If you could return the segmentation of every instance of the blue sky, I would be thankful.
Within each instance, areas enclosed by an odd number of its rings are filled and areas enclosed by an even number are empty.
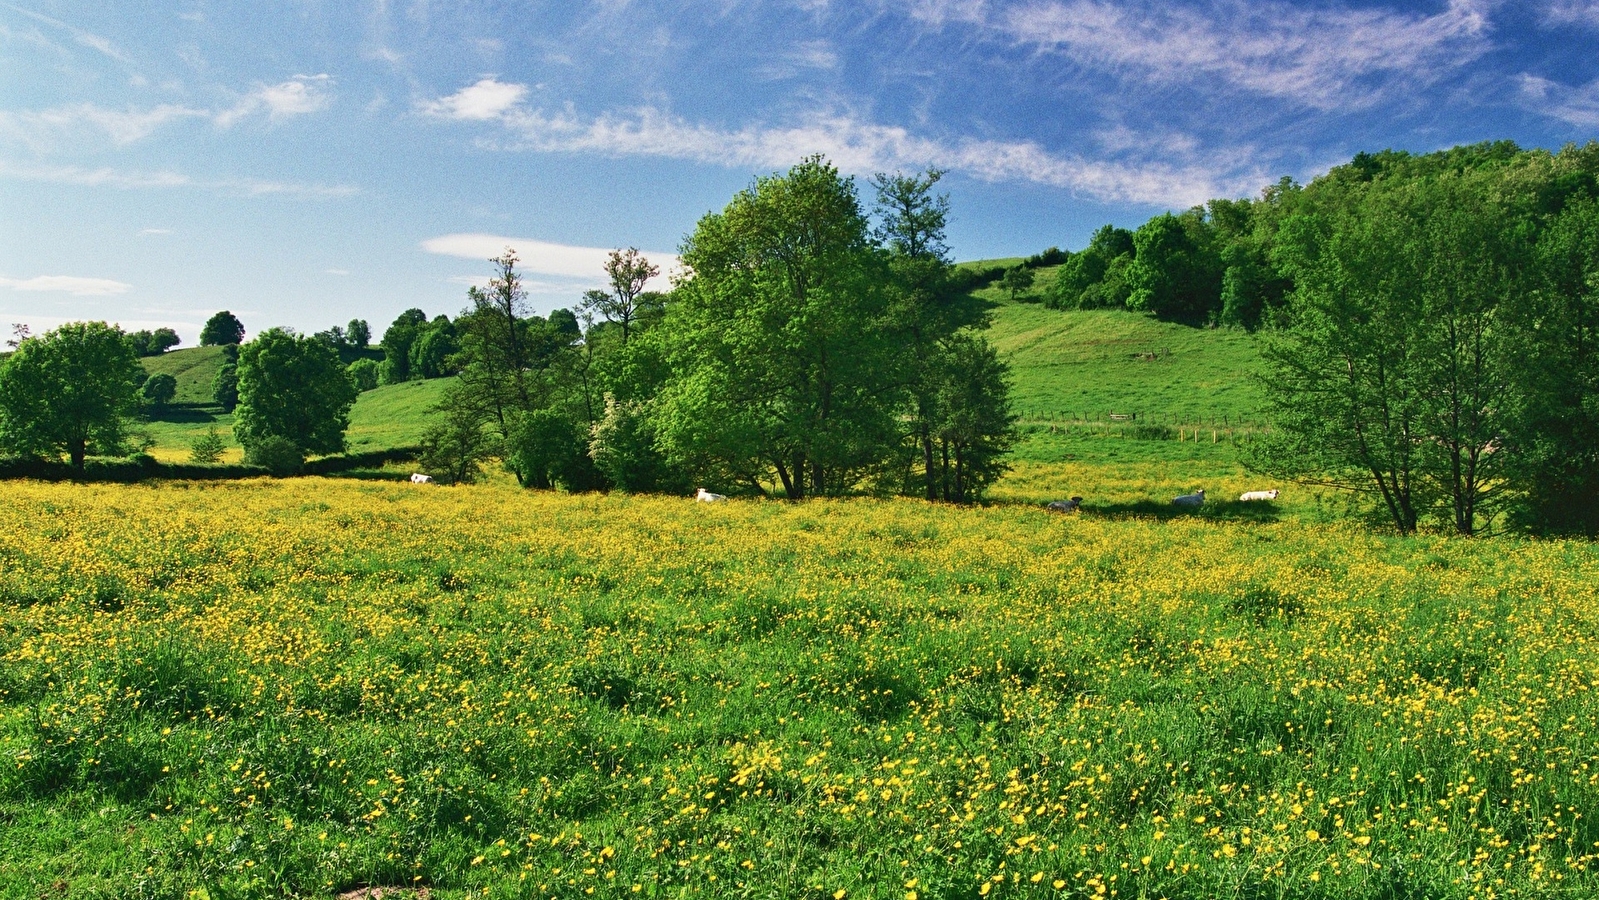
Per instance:
[[[211,311],[232,309],[252,333],[277,324],[312,332],[359,316],[380,332],[405,307],[455,314],[490,269],[484,259],[509,242],[519,250],[536,308],[567,306],[596,281],[605,249],[635,245],[670,270],[675,249],[697,220],[760,175],[821,151],[852,175],[942,166],[953,207],[949,241],[957,259],[1029,254],[1052,245],[1078,249],[1103,222],[1127,225],[1216,196],[1249,196],[1284,174],[1305,180],[1365,149],[1429,150],[1494,138],[1550,148],[1599,136],[1599,0],[1443,0],[1419,3],[1051,0],[717,0],[463,3],[422,0],[128,3],[0,0],[0,326],[105,318],[130,328],[174,326],[190,346]]]

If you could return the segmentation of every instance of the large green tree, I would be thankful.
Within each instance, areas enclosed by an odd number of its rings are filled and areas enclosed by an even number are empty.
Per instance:
[[[68,455],[72,465],[82,471],[89,450],[121,451],[127,422],[138,410],[138,377],[143,373],[124,332],[103,322],[68,323],[41,336],[21,339],[15,351],[0,363],[0,442],[9,452],[27,455]]]
[[[1267,346],[1268,376],[1263,381],[1277,433],[1257,446],[1256,463],[1267,468],[1376,495],[1398,531],[1409,532],[1430,512],[1462,534],[1475,534],[1505,487],[1503,446],[1513,424],[1511,332],[1504,322],[1523,282],[1526,250],[1486,177],[1447,175],[1414,180],[1372,182],[1341,210],[1298,217],[1283,224],[1284,259],[1290,259],[1297,288],[1292,326]]]
[[[721,212],[706,215],[682,247],[682,260],[692,274],[679,285],[667,323],[672,375],[654,404],[657,439],[674,463],[694,468],[713,464],[731,476],[756,486],[773,475],[789,498],[840,493],[854,486],[884,460],[898,442],[896,416],[905,397],[906,374],[889,325],[886,262],[874,248],[853,182],[821,158],[812,156],[782,175],[759,178]]]
[[[248,451],[270,437],[283,437],[306,454],[329,454],[343,451],[349,411],[356,397],[356,388],[347,375],[336,351],[322,340],[300,336],[281,329],[270,329],[240,349],[234,431],[237,440]]]
[[[237,345],[242,343],[245,335],[245,330],[241,321],[229,311],[223,310],[214,314],[203,326],[200,337],[201,346],[216,346]]]

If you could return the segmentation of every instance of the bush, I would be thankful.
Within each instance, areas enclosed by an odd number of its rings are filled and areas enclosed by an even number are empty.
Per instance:
[[[190,461],[197,464],[213,464],[219,460],[226,447],[226,441],[214,426],[210,426],[205,434],[195,439],[191,444]]]
[[[664,458],[654,447],[653,431],[649,426],[642,404],[635,402],[619,402],[608,392],[605,397],[605,414],[592,428],[588,453],[598,469],[617,489],[628,492],[645,492],[661,490],[666,487],[666,470]]]
[[[305,455],[302,449],[287,438],[272,434],[251,447],[247,448],[246,461],[250,464],[266,469],[268,473],[274,477],[286,477],[298,474],[304,469]]]
[[[377,362],[369,358],[363,358],[355,361],[348,366],[347,371],[358,392],[368,391],[377,387],[379,382],[379,367]]]
[[[1126,430],[1131,439],[1148,441],[1167,440],[1172,440],[1177,436],[1169,426],[1157,424],[1134,424]]]

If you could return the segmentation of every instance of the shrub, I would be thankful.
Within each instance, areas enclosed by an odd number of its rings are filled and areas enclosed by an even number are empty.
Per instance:
[[[1163,424],[1134,424],[1126,430],[1131,439],[1148,441],[1169,440],[1175,439],[1176,435],[1170,427]]]
[[[272,477],[286,477],[298,474],[303,470],[305,460],[303,451],[289,439],[278,435],[272,435],[265,438],[247,450],[246,461],[250,464],[265,468]]]
[[[191,444],[190,461],[199,464],[212,464],[218,462],[227,446],[225,440],[214,426],[210,426],[205,434],[195,439]]]

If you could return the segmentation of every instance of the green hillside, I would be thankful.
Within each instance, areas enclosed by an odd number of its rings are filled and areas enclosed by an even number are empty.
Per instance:
[[[1055,268],[1039,268],[1034,287],[1012,303],[1007,292],[995,284],[973,291],[974,296],[989,303],[993,322],[988,337],[1007,360],[1013,375],[1013,403],[1024,421],[1048,421],[1136,413],[1152,421],[1183,424],[1225,419],[1230,422],[1258,420],[1259,390],[1248,378],[1260,363],[1257,337],[1243,330],[1194,328],[1123,310],[1050,310],[1036,301],[1054,275]],[[977,269],[1018,264],[1022,257],[966,262],[961,267]]]
[[[351,452],[417,445],[428,423],[428,412],[454,378],[439,378],[384,386],[360,394],[351,412],[347,443]]]
[[[209,405],[213,403],[212,382],[218,370],[222,367],[224,360],[222,348],[217,346],[207,346],[172,351],[156,356],[142,358],[140,362],[150,375],[167,374],[173,375],[177,382],[176,403]]]

